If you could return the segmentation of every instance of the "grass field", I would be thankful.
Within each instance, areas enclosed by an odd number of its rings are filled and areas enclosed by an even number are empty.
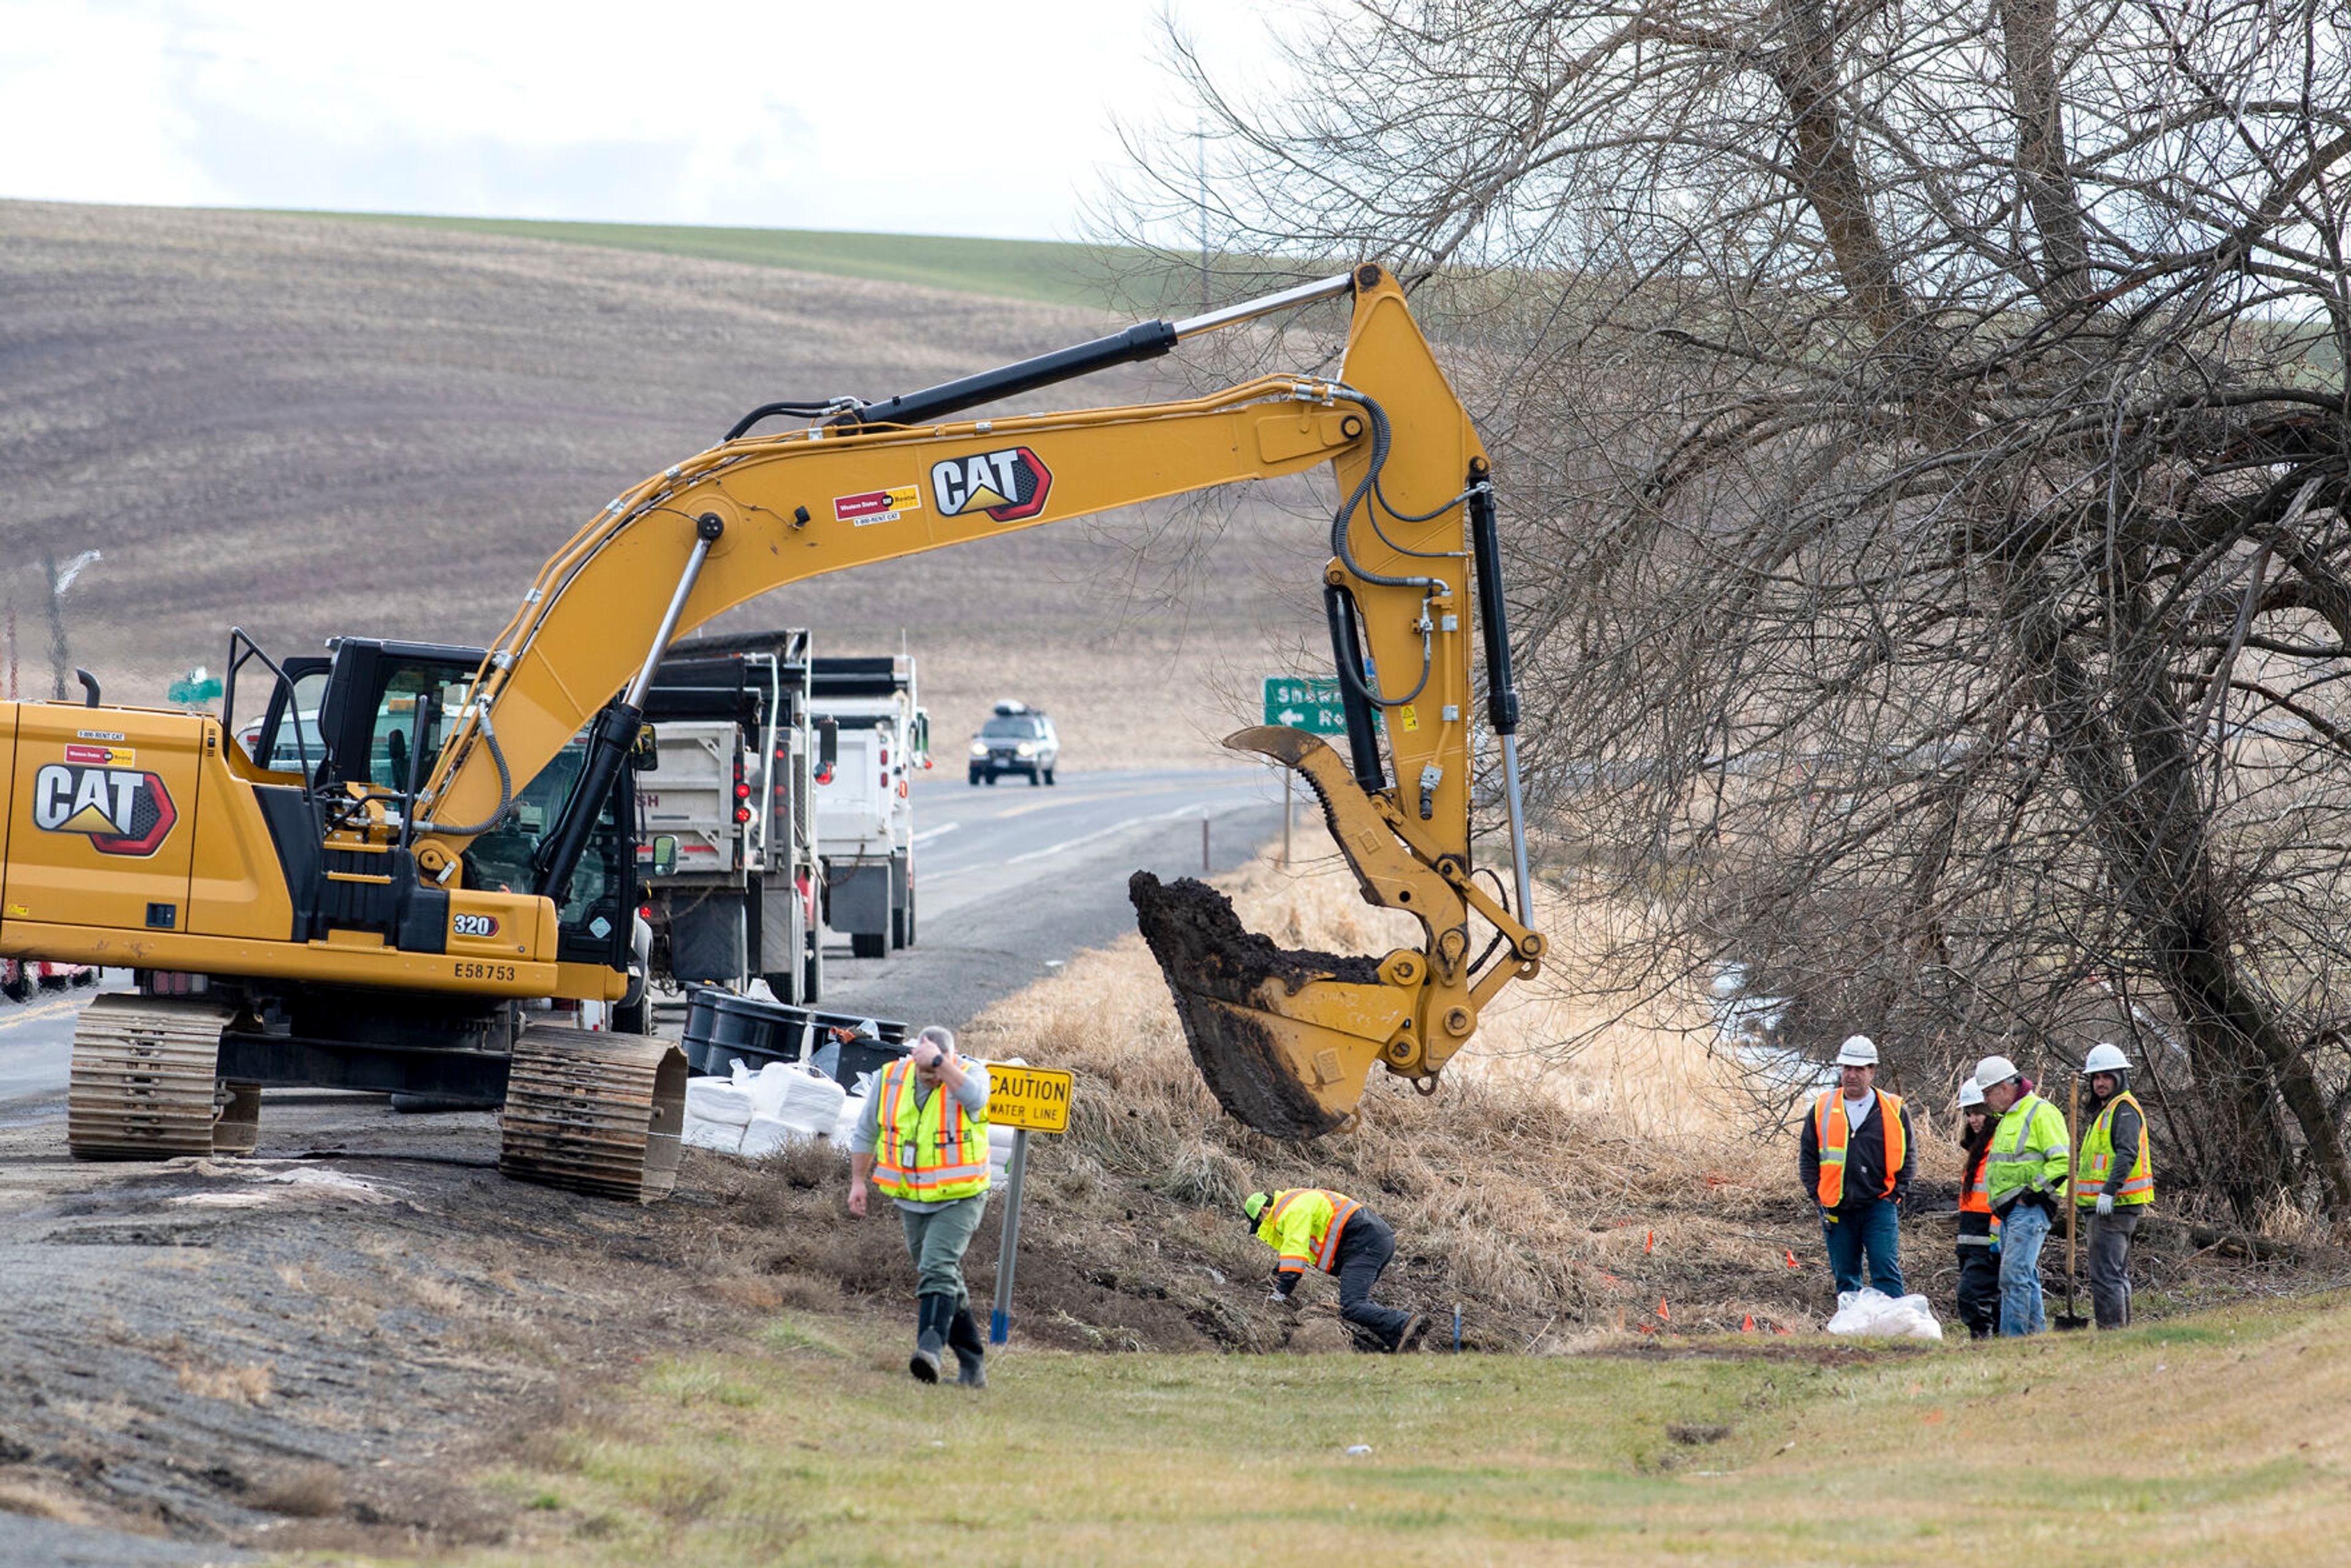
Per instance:
[[[980,1395],[911,1384],[899,1335],[855,1321],[786,1315],[739,1351],[664,1363],[625,1396],[578,1412],[568,1427],[535,1441],[491,1483],[516,1509],[517,1538],[475,1563],[752,1563],[1050,1562],[1461,1563],[1504,1562],[1816,1563],[2099,1560],[2260,1564],[2334,1561],[2351,1508],[2343,1399],[2351,1393],[2351,1308],[2339,1300],[2242,1308],[2126,1333],[1863,1354],[1819,1339],[1771,1342],[1775,1356],[1719,1340],[1567,1357],[1113,1356],[1019,1351],[996,1358],[994,1387]]]
[[[299,214],[680,256],[1061,304],[1106,308],[1122,296],[1116,280],[1156,272],[1151,257],[1142,251],[1083,244],[929,235],[387,214]]]
[[[26,695],[51,690],[41,559],[103,550],[64,602],[71,657],[99,674],[111,700],[156,701],[182,671],[221,664],[228,627],[242,626],[280,654],[344,633],[475,643],[496,633],[549,553],[621,488],[718,438],[747,407],[780,396],[889,395],[1095,337],[1116,320],[1099,308],[1008,296],[1081,247],[803,235],[832,259],[790,253],[791,235],[745,236],[766,266],[686,253],[726,231],[572,229],[599,243],[562,244],[429,223],[0,202],[1,476],[12,503],[0,526],[0,596],[15,601]],[[1318,588],[1328,525],[1253,492],[1199,521],[1171,502],[798,583],[737,612],[720,630],[807,625],[826,653],[914,652],[936,734],[958,742],[1007,695],[1055,712],[1071,770],[1195,761],[1221,755],[1200,738],[1232,729],[1282,645],[1320,632]],[[1119,403],[1168,394],[1176,363],[1118,370],[1015,405]],[[924,274],[923,287],[882,276],[893,255]]]

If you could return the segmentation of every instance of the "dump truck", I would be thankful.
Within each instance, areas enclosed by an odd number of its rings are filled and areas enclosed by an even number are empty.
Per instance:
[[[817,836],[823,870],[825,923],[835,935],[847,937],[853,957],[879,957],[914,943],[916,917],[912,779],[930,766],[927,715],[917,703],[914,658],[901,655],[820,656],[814,661],[812,700],[816,713],[837,727],[838,762],[817,785]]]
[[[819,725],[810,702],[811,659],[807,631],[789,629],[744,635],[689,638],[671,647],[649,691],[645,716],[654,733],[653,763],[639,779],[640,868],[652,936],[651,974],[656,982],[717,984],[740,994],[760,980],[778,1001],[809,1005],[820,999],[823,959],[820,915],[822,876],[817,848],[815,775],[833,727]]]
[[[643,720],[660,665],[677,638],[791,582],[1221,485],[1332,469],[1338,492],[1322,581],[1348,751],[1295,729],[1254,726],[1226,739],[1307,779],[1367,903],[1413,915],[1419,940],[1377,956],[1290,951],[1244,928],[1215,889],[1135,873],[1128,890],[1204,1080],[1226,1112],[1271,1137],[1303,1140],[1345,1127],[1374,1067],[1431,1091],[1499,991],[1540,971],[1545,942],[1532,928],[1495,476],[1395,277],[1368,266],[1176,321],[1158,320],[928,388],[868,402],[828,396],[762,402],[709,447],[663,468],[603,506],[551,555],[481,658],[347,637],[304,695],[298,670],[233,630],[222,715],[103,704],[0,702],[0,957],[135,968],[140,994],[99,996],[78,1014],[68,1090],[68,1146],[78,1158],[149,1160],[252,1149],[267,1087],[321,1085],[465,1095],[501,1105],[499,1168],[514,1177],[646,1202],[674,1186],[687,1063],[674,1042],[549,1019],[544,1002],[623,1004],[636,986],[636,772],[655,748]],[[1185,340],[1328,299],[1351,312],[1338,363],[1142,404],[958,418],[1004,399],[1175,351]],[[1472,838],[1472,672],[1482,646],[1486,730],[1497,738],[1510,880],[1480,883]],[[239,700],[269,707],[255,747],[239,745]],[[293,711],[290,767],[275,732]],[[315,709],[320,757],[299,716]]]

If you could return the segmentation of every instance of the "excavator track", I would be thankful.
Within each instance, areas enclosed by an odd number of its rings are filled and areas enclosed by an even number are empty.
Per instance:
[[[515,1179],[646,1204],[666,1197],[674,1186],[681,1147],[687,1062],[676,1044],[664,1040],[540,1024],[526,1030],[514,1048],[504,1113],[500,1170]]]
[[[96,998],[82,1010],[74,1037],[68,1094],[68,1146],[75,1158],[148,1161],[213,1154],[219,1113],[217,1071],[220,1038],[234,1009],[205,1002],[110,995]],[[229,1153],[251,1149],[248,1134]],[[258,1092],[252,1106],[257,1122]]]

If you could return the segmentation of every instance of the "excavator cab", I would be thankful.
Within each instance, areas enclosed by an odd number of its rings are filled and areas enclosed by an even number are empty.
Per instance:
[[[313,800],[340,800],[365,795],[412,801],[441,750],[452,716],[463,711],[486,653],[478,647],[341,636],[330,642],[331,657],[298,656],[277,664],[262,718],[239,737],[256,764],[305,781]],[[641,992],[643,977],[632,938],[639,896],[634,779],[632,767],[594,803],[577,799],[588,747],[583,731],[521,786],[499,822],[470,841],[464,854],[464,886],[502,893],[543,893],[557,905],[559,963],[601,966],[631,975],[630,1007]],[[593,814],[583,851],[558,885],[546,862],[555,829],[575,810]],[[232,646],[232,669],[252,659],[250,643],[239,632]],[[234,714],[235,685],[226,694]]]

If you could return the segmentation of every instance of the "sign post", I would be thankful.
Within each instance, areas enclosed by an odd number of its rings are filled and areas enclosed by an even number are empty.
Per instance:
[[[991,1064],[987,1113],[990,1124],[1016,1129],[1008,1172],[1007,1197],[994,1304],[989,1325],[989,1343],[999,1346],[1008,1343],[1029,1132],[1062,1133],[1067,1132],[1075,1076],[1067,1071]]]

